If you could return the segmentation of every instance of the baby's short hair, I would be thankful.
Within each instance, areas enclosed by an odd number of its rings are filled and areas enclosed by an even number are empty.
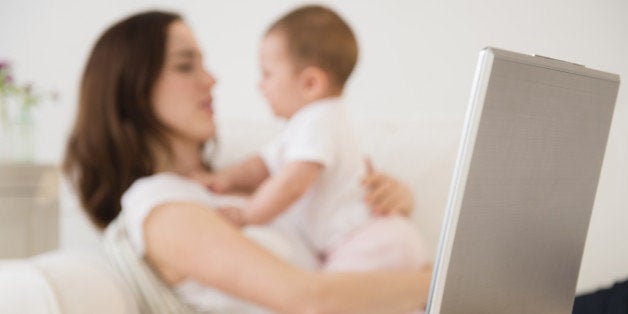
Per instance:
[[[354,33],[345,21],[331,9],[316,5],[308,5],[296,9],[286,14],[270,26],[267,33],[280,32],[285,36],[291,58],[299,66],[303,67],[312,65],[320,67],[330,75],[334,85],[342,89],[354,69],[358,56],[357,42]]]

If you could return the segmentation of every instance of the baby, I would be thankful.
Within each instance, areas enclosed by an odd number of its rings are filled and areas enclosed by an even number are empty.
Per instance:
[[[294,236],[302,238],[315,255],[321,258],[322,267],[329,271],[413,268],[419,268],[427,264],[420,236],[410,220],[400,215],[373,216],[363,200],[364,191],[360,181],[366,174],[366,164],[348,122],[341,98],[345,84],[350,76],[357,61],[358,51],[356,39],[350,27],[332,10],[319,6],[305,6],[288,13],[270,26],[261,44],[260,58],[262,74],[260,87],[274,114],[287,120],[285,127],[278,137],[258,155],[206,178],[205,184],[215,192],[224,193],[246,190],[255,191],[243,208],[222,208],[223,213],[238,225],[265,224],[278,219],[290,226]]]

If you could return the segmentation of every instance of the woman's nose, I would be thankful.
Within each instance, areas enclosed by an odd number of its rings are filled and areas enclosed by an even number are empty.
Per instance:
[[[202,78],[203,87],[211,89],[216,83],[217,82],[215,78],[209,71],[203,69]]]

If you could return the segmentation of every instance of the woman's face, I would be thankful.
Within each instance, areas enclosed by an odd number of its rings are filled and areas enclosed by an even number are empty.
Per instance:
[[[190,29],[181,21],[175,21],[168,28],[164,65],[153,89],[152,98],[154,109],[157,119],[169,129],[171,140],[190,142],[194,144],[203,143],[215,136],[215,125],[213,119],[213,111],[211,91],[216,81],[204,67],[203,58],[197,43]]]

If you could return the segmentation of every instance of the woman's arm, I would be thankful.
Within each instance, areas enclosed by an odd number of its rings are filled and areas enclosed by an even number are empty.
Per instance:
[[[147,258],[171,285],[184,278],[192,278],[207,285],[282,313],[372,313],[409,311],[424,306],[429,287],[430,269],[419,272],[387,272],[350,274],[314,273],[303,271],[279,259],[244,237],[239,231],[219,217],[216,213],[198,205],[187,203],[168,203],[153,209],[144,223]]]
[[[316,313],[401,313],[419,309],[425,309],[428,294],[432,271],[431,267],[427,267],[419,271],[387,271],[356,273],[325,273],[322,279],[323,283],[320,289],[323,293],[316,306]]]

